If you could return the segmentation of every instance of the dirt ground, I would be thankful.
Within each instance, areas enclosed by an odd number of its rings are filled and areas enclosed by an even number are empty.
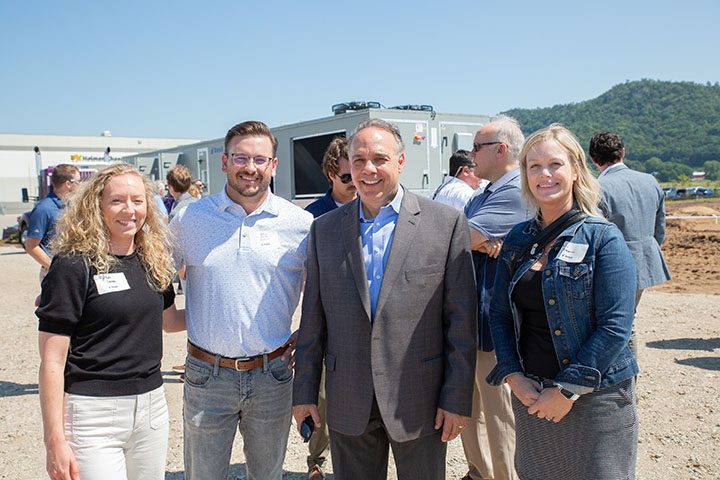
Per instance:
[[[637,469],[638,479],[720,479],[720,289],[720,230],[713,220],[668,221],[667,257],[675,278],[666,285],[647,291],[640,305],[636,322],[639,331],[641,372],[638,382],[640,429]],[[0,318],[7,334],[0,370],[0,479],[47,479],[44,470],[44,453],[37,387],[38,356],[37,351],[37,326],[31,303],[38,292],[37,269],[33,261],[16,246],[0,246]],[[166,480],[184,479],[182,461],[182,382],[170,372],[171,366],[182,362],[185,338],[183,334],[165,335],[164,377],[171,418]],[[306,448],[293,426],[285,462],[285,479],[301,479],[305,470]],[[459,479],[467,472],[460,440],[455,440],[448,446],[447,479]],[[669,215],[688,214],[689,210],[706,212],[710,209],[720,212],[718,203],[668,205]],[[245,479],[241,440],[237,438],[232,457],[231,479]],[[391,467],[389,478],[397,478]]]
[[[673,277],[671,281],[657,287],[658,291],[720,294],[720,219],[689,218],[675,219],[669,218],[667,222],[666,232],[667,234],[663,249]],[[712,201],[687,201],[667,202],[666,207],[668,217],[720,216],[720,200]]]

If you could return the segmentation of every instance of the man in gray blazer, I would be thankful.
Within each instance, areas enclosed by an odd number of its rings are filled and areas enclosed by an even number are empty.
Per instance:
[[[636,309],[644,289],[664,282],[672,278],[660,248],[665,238],[665,218],[664,195],[657,182],[652,175],[629,169],[624,163],[625,150],[623,140],[615,133],[603,132],[595,135],[590,141],[589,150],[590,157],[601,173],[598,178],[602,191],[602,200],[601,207],[607,218],[621,230],[636,263],[637,274]],[[637,358],[636,336],[634,328],[629,345]]]
[[[350,171],[360,198],[314,220],[309,241],[307,276],[297,348],[292,412],[299,426],[308,415],[318,424],[317,401],[323,361],[326,367],[326,404],[334,473],[337,480],[386,478],[389,448],[392,447],[399,479],[445,479],[446,443],[462,431],[471,412],[477,338],[475,289],[467,223],[461,211],[418,196],[399,186],[399,176],[405,163],[404,148],[398,127],[377,118],[360,123],[349,140]]]

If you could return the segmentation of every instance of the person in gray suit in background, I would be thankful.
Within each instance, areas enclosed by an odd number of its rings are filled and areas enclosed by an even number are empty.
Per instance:
[[[447,443],[462,431],[471,412],[477,340],[475,288],[467,222],[461,211],[414,194],[398,183],[405,162],[404,147],[398,128],[382,119],[371,119],[359,124],[349,141],[350,172],[360,198],[317,218],[312,225],[308,251],[307,276],[297,348],[292,412],[299,426],[308,415],[318,424],[317,401],[323,361],[326,367],[326,404],[334,475],[337,480],[386,478],[389,452],[392,447],[399,480],[422,479],[444,480]]]
[[[624,164],[625,150],[623,141],[618,134],[610,132],[602,132],[593,136],[589,145],[589,153],[593,162],[601,172],[598,178],[602,191],[602,199],[601,208],[609,220],[621,230],[636,263],[637,275],[636,310],[644,289],[667,281],[672,277],[660,248],[665,238],[665,217],[664,194],[653,175],[632,170]],[[634,325],[630,341],[631,350],[637,359],[636,335]]]

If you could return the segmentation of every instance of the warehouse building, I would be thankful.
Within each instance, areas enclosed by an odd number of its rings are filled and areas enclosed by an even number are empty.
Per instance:
[[[38,196],[38,174],[40,170],[62,163],[76,163],[81,164],[96,161],[118,160],[145,152],[174,147],[180,145],[196,143],[199,139],[183,139],[128,137],[117,137],[106,131],[97,136],[38,135],[30,134],[0,134],[0,206],[11,211],[22,209],[23,189],[30,198]]]

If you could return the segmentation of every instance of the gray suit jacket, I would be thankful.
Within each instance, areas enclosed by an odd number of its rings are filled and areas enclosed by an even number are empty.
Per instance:
[[[638,277],[638,289],[644,289],[669,280],[671,276],[660,247],[665,238],[665,219],[664,194],[653,176],[633,170],[622,164],[612,168],[599,178],[602,189],[603,201],[602,208],[611,222],[619,227],[635,260]]]
[[[303,301],[292,404],[317,404],[323,358],[326,366],[327,421],[329,428],[347,435],[361,435],[367,427],[374,393],[387,431],[393,440],[403,442],[433,433],[436,408],[467,416],[471,413],[477,343],[475,287],[467,223],[463,214],[455,209],[405,191],[378,298],[375,319],[371,321],[371,304],[362,252],[358,200],[317,218],[312,225],[309,243],[307,278]]]

